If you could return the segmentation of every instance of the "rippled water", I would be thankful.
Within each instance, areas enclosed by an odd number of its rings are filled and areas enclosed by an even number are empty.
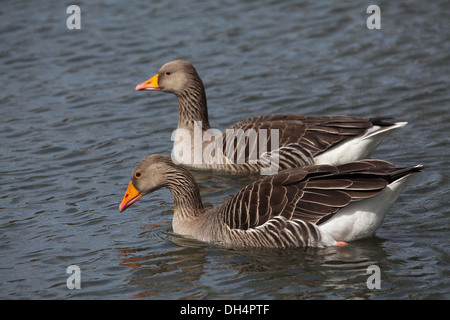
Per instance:
[[[0,6],[0,54],[2,83],[0,97],[0,299],[123,299],[138,298],[161,299],[449,299],[449,212],[450,30],[448,1],[379,1],[381,11],[381,30],[368,30],[366,8],[373,3],[357,1],[217,1],[77,1],[81,9],[81,30],[67,30],[67,3],[52,1],[7,1]],[[412,178],[375,238],[356,242],[342,248],[271,250],[222,248],[186,239],[171,233],[172,200],[168,190],[160,190],[119,215],[118,208],[135,163],[151,153],[171,154],[170,136],[177,124],[176,99],[170,94],[134,92],[134,86],[152,76],[163,63],[180,57],[192,61],[206,85],[211,125],[222,130],[241,119],[255,115],[273,113],[348,114],[370,117],[387,115],[410,124],[392,135],[372,155],[402,165],[426,164],[428,169]],[[196,173],[206,206],[219,204],[248,182],[245,178]],[[66,268],[73,263],[81,268],[81,290],[68,290]],[[381,289],[369,289],[366,283],[370,264],[381,268]]]

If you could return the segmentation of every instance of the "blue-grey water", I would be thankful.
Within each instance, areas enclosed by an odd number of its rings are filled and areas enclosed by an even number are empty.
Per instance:
[[[244,1],[76,1],[4,1],[0,7],[0,182],[0,299],[446,299],[450,298],[449,265],[449,234],[450,36],[449,1]],[[374,238],[351,243],[345,247],[321,249],[260,250],[217,247],[172,234],[172,198],[166,189],[142,198],[136,205],[119,215],[118,209],[135,163],[152,153],[171,154],[171,135],[177,124],[177,104],[175,96],[164,93],[134,92],[134,87],[154,74],[164,62],[181,58],[193,62],[206,85],[211,126],[221,130],[246,117],[269,113],[344,114],[371,117],[388,116],[410,124],[388,137],[372,155],[402,166],[424,164],[429,168],[411,179]],[[248,182],[246,178],[195,172],[206,206],[218,205]],[[381,29],[368,30],[366,8],[373,3],[381,8]],[[81,29],[67,29],[67,6],[77,4],[81,10]],[[81,289],[68,289],[66,268],[76,264],[81,270]],[[370,265],[379,266],[379,288],[368,288]]]

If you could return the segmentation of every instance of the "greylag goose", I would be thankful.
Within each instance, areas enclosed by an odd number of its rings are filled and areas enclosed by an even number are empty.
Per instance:
[[[346,245],[346,242],[373,236],[381,224],[387,212],[399,195],[410,175],[421,170],[422,166],[399,168],[387,162],[379,160],[363,160],[336,166],[330,165],[317,165],[288,169],[273,175],[265,176],[243,188],[222,205],[209,209],[203,207],[198,186],[191,172],[185,166],[174,164],[170,156],[158,155],[151,155],[140,162],[132,172],[131,180],[119,208],[121,213],[145,195],[163,187],[169,188],[174,202],[173,232],[207,242],[244,246],[277,248],[299,246],[334,246]]]
[[[175,162],[184,164],[190,168],[205,169],[234,173],[253,173],[271,174],[284,169],[315,164],[340,164],[367,158],[384,138],[395,129],[405,126],[407,122],[391,122],[380,118],[368,119],[352,116],[309,116],[297,114],[277,114],[253,117],[239,122],[222,132],[211,128],[209,123],[206,96],[203,83],[192,63],[184,60],[176,60],[164,64],[155,76],[136,86],[135,90],[171,92],[178,97],[178,128],[172,136],[174,143],[172,157]]]

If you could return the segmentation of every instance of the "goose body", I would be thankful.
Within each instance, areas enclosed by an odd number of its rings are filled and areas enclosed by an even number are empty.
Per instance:
[[[386,214],[399,195],[410,175],[421,170],[422,166],[399,168],[387,162],[378,160],[366,160],[339,165],[317,165],[288,169],[276,174],[264,177],[244,187],[227,201],[219,206],[209,209],[204,208],[201,199],[199,189],[190,171],[183,166],[174,164],[170,157],[161,155],[152,155],[141,161],[133,171],[128,188],[119,207],[121,212],[133,204],[144,195],[163,187],[170,189],[174,202],[173,230],[176,233],[203,241],[242,246],[260,247],[325,246],[342,245],[346,242],[373,236],[382,223]]]
[[[191,168],[236,173],[264,173],[267,169],[269,174],[285,169],[317,164],[331,164],[335,165],[367,158],[385,137],[394,130],[405,126],[407,122],[392,122],[379,118],[368,119],[354,116],[309,116],[298,114],[278,114],[252,117],[236,123],[222,132],[212,129],[209,123],[206,95],[202,80],[192,64],[184,60],[174,60],[163,65],[155,76],[136,86],[136,90],[161,91],[175,94],[178,99],[178,124],[176,133],[173,135],[174,145],[172,156],[175,161]],[[245,135],[255,132],[257,136],[256,142]],[[194,141],[195,134],[200,135],[200,144]],[[237,148],[239,140],[243,148]],[[256,159],[252,158],[251,154],[257,154]],[[228,136],[229,132],[237,134]]]

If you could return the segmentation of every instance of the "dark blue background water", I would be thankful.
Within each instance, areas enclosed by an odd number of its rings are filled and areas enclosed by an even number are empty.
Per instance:
[[[1,67],[0,116],[0,298],[5,299],[99,299],[149,298],[154,299],[449,299],[449,212],[450,30],[448,1],[377,1],[381,9],[381,30],[369,30],[366,26],[368,1],[104,1],[7,1],[0,6],[0,57]],[[135,85],[151,77],[163,63],[180,57],[191,61],[201,75],[207,90],[211,126],[223,129],[246,117],[272,113],[347,114],[367,117],[390,116],[410,124],[392,135],[372,155],[404,166],[422,163],[430,168],[412,178],[374,239],[355,242],[344,248],[271,250],[221,248],[176,236],[171,231],[172,199],[167,189],[156,192],[122,214],[117,211],[135,163],[151,153],[171,154],[170,137],[177,124],[176,97],[162,93],[134,92]],[[196,173],[206,205],[218,205],[248,182],[244,178]],[[66,8],[72,3],[81,7],[81,30],[68,30]],[[66,268],[74,263],[81,268],[81,290],[68,290]],[[367,269],[372,264],[381,269],[381,289],[367,289]]]

